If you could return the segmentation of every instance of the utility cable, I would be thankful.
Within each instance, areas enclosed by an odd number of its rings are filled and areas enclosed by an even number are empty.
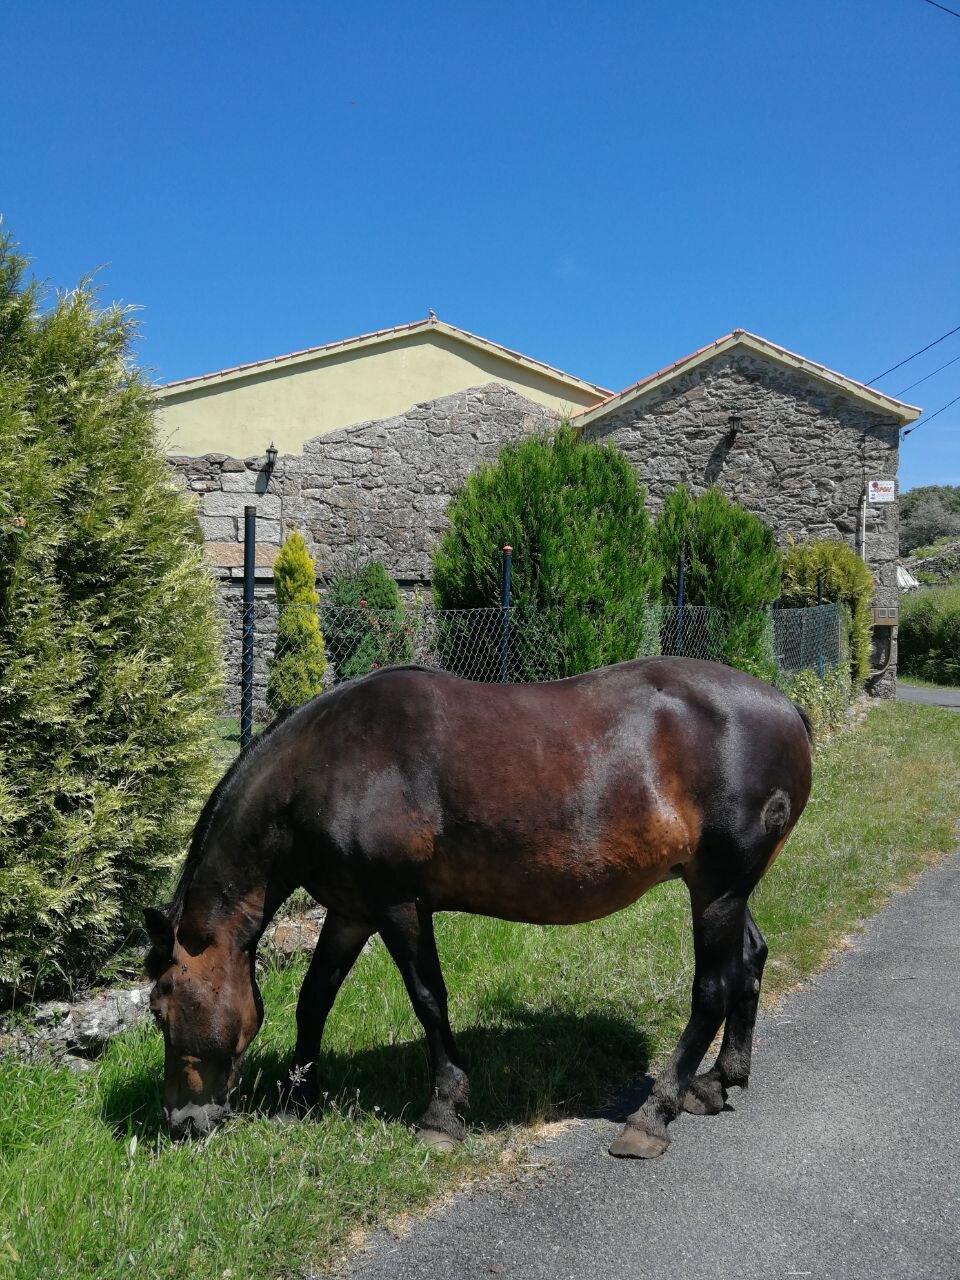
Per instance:
[[[960,18],[960,13],[938,3],[937,0],[925,0],[925,2],[953,16]]]
[[[960,402],[960,395],[959,395],[930,415],[925,415],[912,426],[903,431],[903,438],[905,438],[920,426],[924,425],[943,412],[947,409]]]
[[[892,394],[896,397],[900,397],[946,368],[960,361],[960,356],[957,356],[915,382],[899,391]]]
[[[894,365],[864,384],[866,386],[870,386],[897,369],[910,362],[954,334],[960,332],[960,325],[954,328],[916,352]]]

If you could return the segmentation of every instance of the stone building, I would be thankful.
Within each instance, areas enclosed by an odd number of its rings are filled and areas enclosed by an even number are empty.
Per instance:
[[[611,440],[634,464],[656,510],[668,490],[681,480],[697,492],[712,484],[771,524],[779,539],[832,536],[846,541],[861,553],[875,576],[877,608],[897,609],[898,502],[867,500],[871,481],[897,482],[899,430],[921,412],[740,329],[617,394],[586,407],[571,418],[593,438]],[[403,587],[429,586],[431,553],[443,529],[445,506],[462,480],[481,460],[493,458],[502,444],[546,427],[556,411],[506,385],[487,383],[421,402],[392,417],[362,422],[306,440],[301,453],[282,455],[271,468],[263,456],[242,461],[222,454],[172,459],[185,484],[197,493],[208,554],[221,576],[233,647],[239,646],[239,599],[243,505],[253,500],[259,509],[258,563],[265,594],[259,625],[269,629],[269,571],[282,537],[296,528],[308,539],[323,577],[369,556],[378,557]],[[876,681],[876,692],[891,693],[895,676],[895,634],[888,628],[878,632],[878,665],[887,668]]]

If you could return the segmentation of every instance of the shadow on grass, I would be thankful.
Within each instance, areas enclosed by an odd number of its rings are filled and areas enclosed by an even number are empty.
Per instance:
[[[546,1118],[617,1116],[649,1087],[641,1079],[650,1059],[651,1042],[642,1028],[611,1014],[529,1010],[517,1005],[500,1009],[501,1026],[465,1028],[457,1034],[457,1043],[471,1077],[471,1103],[467,1119],[470,1127],[489,1129]],[[423,1037],[409,1043],[371,1047],[356,1053],[323,1052],[319,1064],[320,1084],[328,1103],[389,1121],[412,1123],[424,1110],[430,1097],[429,1060]],[[152,1141],[163,1129],[158,1075],[139,1068],[106,1083],[101,1103],[101,1118],[124,1140],[134,1131],[140,1141]],[[281,1094],[290,1065],[289,1052],[270,1047],[258,1051],[254,1045],[245,1063],[234,1106],[239,1114],[273,1116],[282,1111]]]

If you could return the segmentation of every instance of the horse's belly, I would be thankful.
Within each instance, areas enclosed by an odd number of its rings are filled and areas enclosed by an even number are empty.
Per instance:
[[[428,894],[435,909],[463,911],[537,924],[573,924],[604,917],[629,905],[653,886],[678,874],[678,864],[685,860],[685,851],[675,846],[646,850],[635,846],[620,858],[608,850],[602,860],[571,854],[545,855],[505,860],[494,857],[459,858],[445,868]]]

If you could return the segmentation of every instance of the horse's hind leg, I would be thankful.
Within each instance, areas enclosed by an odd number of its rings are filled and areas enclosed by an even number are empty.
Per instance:
[[[296,1108],[305,1109],[315,1104],[318,1099],[317,1063],[325,1022],[342,983],[374,930],[374,925],[345,918],[332,911],[328,911],[312,958],[299,995],[296,1014],[297,1022],[297,1037],[293,1067],[290,1074],[290,1101]]]
[[[380,933],[403,978],[415,1012],[424,1028],[431,1058],[433,1081],[433,1096],[418,1125],[418,1134],[425,1144],[439,1150],[451,1150],[465,1135],[461,1116],[468,1102],[468,1080],[454,1042],[447,1011],[447,996],[435,943],[432,915],[427,908],[411,903],[389,910],[380,921]]]
[[[661,1155],[669,1144],[666,1125],[680,1113],[692,1078],[717,1031],[743,990],[743,944],[746,908],[746,897],[723,895],[701,906],[694,897],[695,970],[691,1016],[674,1052],[658,1078],[650,1095],[639,1110],[629,1116],[622,1132],[610,1147],[611,1155],[648,1158]]]
[[[765,941],[748,908],[746,915],[743,950],[744,966],[744,995],[731,1010],[726,1020],[723,1039],[717,1059],[712,1069],[694,1079],[684,1101],[684,1110],[696,1114],[715,1114],[723,1109],[728,1089],[735,1086],[746,1088],[749,1080],[754,1029],[759,1001],[760,987],[768,949]]]

